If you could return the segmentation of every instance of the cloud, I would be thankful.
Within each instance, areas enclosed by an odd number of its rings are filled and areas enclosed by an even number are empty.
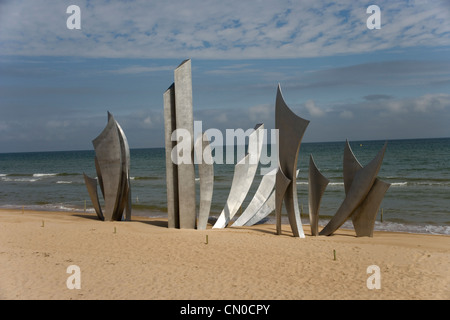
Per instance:
[[[366,12],[367,5],[349,0],[336,2],[324,1],[311,1],[294,2],[289,0],[273,1],[209,0],[182,0],[142,2],[126,1],[75,1],[81,10],[81,30],[67,30],[66,25],[67,15],[66,8],[74,2],[68,0],[53,2],[43,0],[27,1],[2,1],[0,5],[0,41],[3,55],[68,56],[122,58],[183,58],[188,57],[210,59],[292,58],[330,56],[345,54],[365,53],[389,49],[404,49],[412,47],[440,47],[450,45],[448,16],[450,12],[444,1],[378,1],[382,16],[382,26],[380,30],[367,30],[366,21],[369,16]]]
[[[311,116],[319,117],[324,115],[326,113],[318,107],[316,105],[314,101],[312,100],[308,100],[305,104],[305,108],[307,109]]]
[[[397,99],[390,101],[382,103],[377,103],[373,105],[369,104],[369,108],[380,111],[382,116],[387,116],[399,114],[425,114],[423,113],[431,114],[435,114],[450,108],[450,94],[437,93],[439,94],[427,94],[419,97],[413,98]]]
[[[273,121],[274,113],[274,107],[271,105],[258,105],[248,108],[248,116],[250,120],[256,124],[256,123],[260,123],[264,122]]]

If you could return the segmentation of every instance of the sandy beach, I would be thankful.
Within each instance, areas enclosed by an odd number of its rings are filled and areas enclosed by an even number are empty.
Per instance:
[[[248,299],[252,300],[343,299],[450,299],[450,236],[376,232],[373,238],[356,238],[353,230],[338,230],[334,236],[311,237],[308,226],[304,226],[306,239],[293,238],[289,226],[285,225],[281,236],[275,235],[275,224],[217,230],[208,229],[203,231],[167,229],[167,220],[136,217],[130,222],[101,222],[94,215],[66,212],[44,212],[13,210],[0,210],[0,299],[7,299]],[[79,267],[81,289],[68,289],[66,281],[72,275],[66,271],[71,264]],[[368,289],[367,279],[375,274],[366,270],[371,264],[379,267],[380,289]]]

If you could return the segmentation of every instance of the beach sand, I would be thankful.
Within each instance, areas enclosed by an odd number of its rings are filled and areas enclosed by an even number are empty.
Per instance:
[[[375,232],[373,238],[356,238],[353,230],[338,230],[334,236],[311,237],[308,225],[304,227],[306,239],[294,238],[288,225],[284,225],[282,236],[275,235],[275,225],[264,225],[216,230],[180,230],[167,228],[167,219],[134,217],[132,222],[101,222],[94,215],[66,212],[44,212],[13,210],[0,210],[0,299],[7,299],[249,299],[253,300],[302,299],[450,299],[450,236],[379,232]],[[67,289],[66,280],[72,275],[66,272],[69,265],[77,265],[80,269],[81,289]],[[367,279],[376,275],[366,271],[371,264],[380,267],[380,289],[367,289]]]

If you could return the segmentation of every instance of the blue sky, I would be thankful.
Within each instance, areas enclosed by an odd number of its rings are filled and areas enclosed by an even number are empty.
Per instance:
[[[280,82],[286,102],[297,114],[311,121],[304,137],[304,142],[441,137],[450,137],[450,3],[446,1],[298,1],[242,0],[130,1],[0,1],[0,152],[75,150],[92,150],[91,141],[102,131],[107,121],[107,111],[112,112],[124,130],[132,148],[163,147],[163,114],[162,95],[173,81],[173,70],[183,59],[192,58],[194,119],[203,121],[203,129],[247,129],[262,121],[269,129],[274,127],[274,105],[277,86]],[[377,4],[381,10],[381,30],[369,30],[366,26],[367,6]],[[81,30],[68,30],[66,8],[73,3],[81,8]]]

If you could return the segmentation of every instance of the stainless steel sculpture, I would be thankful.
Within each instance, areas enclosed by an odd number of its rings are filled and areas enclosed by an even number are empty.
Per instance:
[[[131,194],[129,174],[130,162],[129,146],[125,135],[122,129],[111,114],[108,111],[108,121],[107,125],[97,138],[93,140],[94,149],[96,154],[95,159],[95,164],[99,183],[104,199],[104,209],[102,210],[100,204],[97,191],[97,183],[95,179],[91,178],[84,174],[86,186],[92,202],[98,216],[101,220],[112,221],[117,221],[122,220],[124,210],[126,210],[126,219],[131,220]]]
[[[177,141],[172,141],[172,133],[176,130],[175,111],[175,95],[174,84],[172,84],[166,91],[163,96],[164,102],[165,140],[166,175],[167,204],[168,216],[168,228],[179,228],[179,214],[178,191],[178,172],[176,164],[172,160],[171,155]]]
[[[296,178],[295,174],[297,166],[297,160],[302,138],[309,123],[309,121],[298,116],[291,111],[285,102],[283,98],[280,85],[278,85],[275,112],[275,128],[279,130],[279,165],[281,170],[278,171],[276,182],[276,204],[277,226],[277,233],[281,234],[281,215],[282,203],[284,199],[290,225],[294,236],[304,238],[304,234],[300,217],[300,211],[298,206]],[[289,180],[288,186],[284,186],[287,180]]]
[[[123,130],[116,120],[116,124],[119,132],[119,136],[121,144],[122,164],[122,172],[121,191],[120,195],[121,195],[119,211],[123,212],[125,209],[125,220],[127,221],[131,220],[131,191],[130,174],[129,176],[130,168],[130,153],[128,141],[125,135]]]
[[[195,169],[193,159],[193,115],[192,92],[191,60],[185,60],[174,70],[174,82],[164,94],[165,137],[166,157],[166,174],[169,227],[186,228],[195,229],[196,223]],[[182,156],[179,152],[173,152],[176,145],[172,142],[173,138],[178,142],[183,141]],[[188,156],[188,161],[181,160],[185,152]],[[173,156],[178,159],[172,159]],[[187,141],[182,139],[190,139]]]
[[[334,216],[319,234],[322,235],[330,235],[333,233],[361,206],[373,187],[382,162],[387,145],[387,142],[384,146],[370,163],[364,167],[361,166],[352,153],[347,140],[347,147],[350,151],[350,154],[347,150],[344,154],[344,183],[346,191],[346,197]],[[365,205],[371,207],[370,210],[372,213],[372,208],[379,198],[379,193],[378,187]],[[359,216],[360,212],[356,215]],[[364,216],[362,219],[365,220]]]
[[[357,209],[353,213],[351,216],[355,231],[357,236],[367,236],[372,237],[376,216],[382,201],[386,192],[390,186],[390,184],[383,181],[378,178],[376,178],[373,185],[365,199]],[[353,181],[355,175],[358,170],[362,169],[362,166],[356,158],[352,150],[348,141],[347,140],[344,152],[344,163],[346,164],[344,167],[344,186],[346,194],[347,194]]]
[[[208,221],[213,193],[214,177],[213,161],[211,149],[207,135],[204,133],[198,136],[195,143],[194,148],[197,160],[200,184],[200,203],[197,224],[197,230],[205,230]]]
[[[246,226],[251,226],[259,222],[266,217],[275,210],[275,191],[273,191],[267,200],[255,214],[252,218],[251,218],[243,225]]]
[[[277,234],[280,235],[281,233],[281,221],[282,223],[281,215],[283,200],[283,198],[288,188],[292,181],[288,178],[286,176],[283,172],[281,168],[282,167],[279,167],[277,173],[276,181],[275,196],[275,202],[276,222],[276,226]]]
[[[382,201],[386,192],[391,185],[379,179],[376,179],[373,186],[370,191],[366,198],[351,216],[355,231],[357,236],[360,237],[365,236],[372,237],[375,224],[376,216],[380,207]]]
[[[263,206],[268,200],[270,196],[274,189],[277,169],[274,169],[268,173],[263,176],[260,183],[258,188],[253,197],[251,201],[245,210],[240,216],[233,224],[232,226],[241,226],[245,225],[260,211]],[[259,220],[264,218],[266,216],[261,216]]]
[[[309,212],[311,233],[314,237],[318,235],[318,231],[319,211],[321,199],[326,188],[329,182],[329,180],[321,174],[317,167],[315,163],[312,155],[310,155],[309,170],[309,191],[308,195],[309,199]]]
[[[97,187],[97,180],[88,176],[84,173],[83,173],[86,186],[92,203],[94,207],[95,211],[97,215],[100,220],[104,220],[104,218],[99,200],[98,196]]]
[[[249,137],[248,151],[247,155],[236,164],[230,192],[226,204],[213,228],[225,228],[237,212],[245,198],[252,184],[258,166],[261,153],[264,134],[264,125],[259,123]]]

